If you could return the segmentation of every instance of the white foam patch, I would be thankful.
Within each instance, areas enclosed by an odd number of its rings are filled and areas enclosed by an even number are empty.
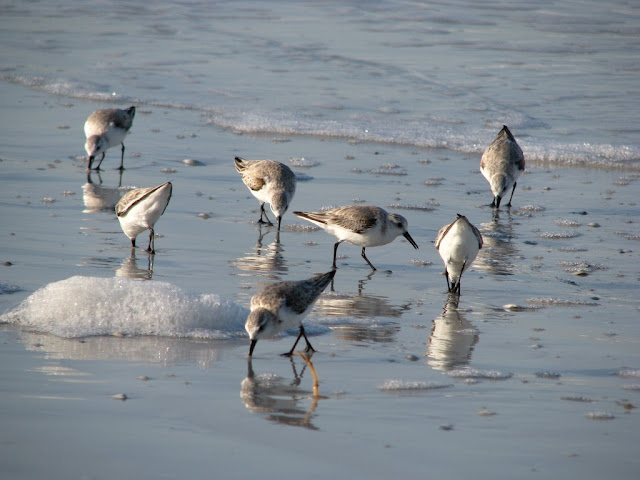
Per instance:
[[[75,276],[68,279],[48,284],[31,295],[13,310],[0,316],[0,323],[9,323],[66,338],[119,334],[222,339],[245,336],[244,324],[249,311],[237,303],[214,294],[191,294],[169,283],[154,281],[143,282],[126,278],[107,278]]]
[[[596,420],[612,420],[616,417],[614,415],[608,412],[596,411],[598,412],[589,412],[584,415],[589,419]]]
[[[548,298],[531,298],[526,300],[530,305],[541,307],[545,306],[549,307],[554,306],[597,306],[600,305],[596,302],[591,302],[587,301],[566,299]]]
[[[563,231],[561,232],[545,232],[539,233],[539,236],[544,239],[553,239],[551,240],[560,239],[569,239],[574,238],[581,235],[579,233],[572,231]]]
[[[447,373],[451,378],[474,379],[503,380],[510,379],[513,375],[512,373],[496,371],[497,370],[488,370],[472,369],[468,369],[454,370]]]
[[[378,388],[379,390],[388,391],[420,391],[447,388],[454,386],[451,384],[445,384],[432,382],[416,381],[410,381],[389,379],[384,381]]]

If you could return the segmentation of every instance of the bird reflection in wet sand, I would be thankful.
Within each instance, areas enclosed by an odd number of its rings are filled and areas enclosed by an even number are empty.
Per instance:
[[[302,427],[314,430],[319,429],[312,422],[317,408],[319,399],[327,399],[318,394],[317,385],[318,385],[317,374],[309,357],[303,357],[306,363],[299,374],[296,365],[292,357],[291,362],[294,378],[289,384],[282,378],[274,374],[260,374],[256,375],[253,369],[251,356],[249,357],[247,376],[242,380],[240,396],[246,408],[253,413],[264,414],[268,421],[284,425]],[[306,367],[309,366],[313,376],[313,390],[299,389]],[[305,407],[306,402],[310,402],[309,407]]]
[[[372,277],[375,272],[371,272],[366,278],[358,281],[358,287],[357,294],[347,293],[339,293],[335,291],[333,281],[331,285],[331,293],[327,293],[317,301],[316,308],[319,313],[329,316],[346,316],[358,318],[377,317],[397,318],[410,308],[410,304],[397,306],[389,303],[389,298],[384,296],[367,295],[363,293],[365,285]]]
[[[264,246],[263,241],[265,236],[269,231],[263,233],[260,226],[258,240],[253,250],[238,258],[230,263],[242,271],[251,272],[252,277],[256,271],[261,274],[270,278],[276,278],[278,274],[282,274],[287,272],[288,268],[283,254],[284,250],[283,246],[280,242],[280,232],[276,232],[274,240],[269,244]]]
[[[115,275],[118,277],[125,277],[134,279],[147,280],[152,279],[154,262],[154,255],[147,255],[147,264],[146,268],[140,268],[137,263],[136,254],[136,250],[132,249],[131,250],[130,256],[125,259],[120,267],[116,270]]]
[[[440,370],[450,370],[458,366],[467,365],[470,361],[473,350],[479,338],[477,331],[472,324],[458,308],[459,296],[454,294],[448,294],[447,299],[444,305],[442,314],[433,320],[433,326],[427,341],[427,362],[432,368]]]
[[[379,318],[396,319],[410,309],[411,304],[401,305],[393,305],[389,303],[388,297],[363,294],[366,283],[373,277],[375,272],[371,272],[365,279],[359,280],[357,294],[336,292],[332,283],[331,292],[324,295],[317,302],[316,309],[320,315],[354,318]],[[397,324],[376,322],[375,327],[368,323],[364,325],[355,324],[333,326],[332,329],[336,338],[352,343],[393,343],[400,328]]]
[[[514,230],[513,225],[513,218],[510,210],[506,211],[507,219],[501,218],[498,210],[495,210],[491,222],[481,223],[484,243],[482,253],[478,257],[474,263],[475,269],[492,275],[503,276],[514,275],[515,269],[514,260],[520,257],[521,253],[517,247],[517,235]]]
[[[109,187],[102,185],[102,180],[97,184],[92,181],[90,172],[87,176],[87,182],[82,186],[83,194],[83,200],[85,207],[84,213],[94,213],[102,211],[108,211],[113,212],[115,205],[120,201],[121,197],[133,188],[121,187],[121,180],[117,187]]]

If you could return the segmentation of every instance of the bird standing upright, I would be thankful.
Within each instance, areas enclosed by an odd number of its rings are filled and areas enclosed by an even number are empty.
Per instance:
[[[418,246],[409,233],[407,220],[403,216],[392,213],[387,213],[384,209],[374,206],[344,206],[320,212],[293,212],[294,214],[311,222],[338,238],[338,242],[334,244],[333,269],[337,268],[336,263],[337,247],[344,241],[362,247],[361,255],[372,269],[377,270],[365,255],[365,248],[369,246],[378,246],[390,243],[399,235],[403,235],[414,248],[418,249]]]
[[[482,155],[480,166],[480,171],[489,183],[492,192],[494,196],[491,206],[496,208],[500,207],[501,200],[511,187],[511,195],[507,206],[510,207],[512,198],[517,184],[517,180],[525,168],[525,162],[524,155],[520,147],[511,133],[508,127],[505,125]]]

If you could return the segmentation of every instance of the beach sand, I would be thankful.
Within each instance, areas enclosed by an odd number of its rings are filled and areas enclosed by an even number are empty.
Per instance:
[[[512,208],[493,215],[489,186],[479,172],[480,155],[336,139],[239,135],[210,126],[198,111],[140,107],[127,146],[121,187],[151,186],[172,180],[175,194],[159,223],[151,282],[165,282],[195,295],[214,293],[248,308],[250,298],[263,284],[280,279],[301,279],[330,269],[334,238],[286,212],[278,245],[273,230],[257,228],[258,206],[234,170],[233,157],[270,158],[288,163],[300,177],[292,211],[355,203],[374,204],[405,215],[419,251],[402,239],[366,252],[379,271],[372,276],[357,247],[343,244],[333,291],[327,291],[305,323],[317,352],[311,359],[320,381],[315,395],[311,371],[301,357],[281,358],[295,338],[290,335],[259,342],[250,367],[246,356],[250,345],[240,329],[225,339],[116,335],[63,338],[48,333],[50,324],[28,329],[12,323],[0,325],[0,413],[2,420],[0,473],[6,478],[278,478],[300,474],[307,478],[478,477],[483,478],[637,478],[640,466],[636,455],[640,385],[637,173],[529,164],[516,189]],[[60,100],[14,85],[5,85],[2,157],[0,303],[0,311],[10,310],[42,286],[74,277],[149,277],[149,256],[139,249],[132,258],[129,243],[110,209],[95,211],[95,202],[119,196],[118,148],[110,149],[103,163],[102,185],[95,173],[88,184],[81,126],[89,112],[106,105]],[[482,232],[486,243],[471,269],[464,274],[459,306],[449,304],[442,263],[432,243],[438,230],[458,213],[466,215]],[[50,321],[65,322],[65,315],[55,313]]]

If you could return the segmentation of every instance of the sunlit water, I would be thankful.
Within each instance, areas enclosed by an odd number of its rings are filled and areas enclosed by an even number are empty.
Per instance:
[[[509,478],[637,478],[637,410],[640,387],[638,274],[639,94],[638,72],[639,14],[632,2],[388,3],[183,2],[164,6],[146,2],[17,2],[0,7],[3,58],[0,69],[2,107],[0,285],[2,364],[3,453],[0,471],[12,478],[203,477],[231,471],[239,478],[280,478],[298,471],[311,478],[422,476]],[[234,156],[283,160],[300,179],[291,210],[311,210],[352,203],[375,204],[406,216],[419,251],[402,239],[366,252],[379,271],[373,275],[355,246],[341,245],[336,278],[305,323],[318,353],[312,357],[320,382],[315,396],[310,367],[300,358],[282,359],[294,340],[290,333],[258,345],[253,363],[247,364],[248,341],[242,327],[252,293],[270,281],[307,278],[330,267],[334,238],[286,212],[279,240],[272,229],[257,227],[258,205],[232,168]],[[170,179],[175,193],[157,227],[156,256],[130,249],[112,207],[131,186],[154,186]],[[510,127],[526,154],[527,170],[518,183],[511,210],[491,211],[489,186],[479,172],[480,155],[504,123]],[[101,175],[85,173],[83,122],[95,108],[138,106],[120,177],[117,147],[107,152]],[[464,214],[481,230],[485,243],[472,268],[462,278],[462,298],[447,298],[442,262],[432,243],[438,230],[458,213]],[[126,403],[111,397],[124,392]]]

